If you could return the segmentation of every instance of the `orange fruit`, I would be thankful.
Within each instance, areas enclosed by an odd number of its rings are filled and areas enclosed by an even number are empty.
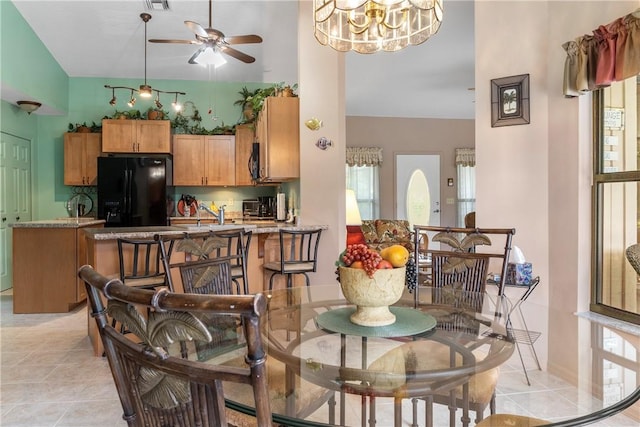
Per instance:
[[[391,263],[394,268],[405,266],[409,258],[409,253],[408,249],[401,245],[392,245],[382,250],[380,254],[383,259]]]
[[[349,267],[353,268],[362,269],[364,268],[362,261],[354,261]]]

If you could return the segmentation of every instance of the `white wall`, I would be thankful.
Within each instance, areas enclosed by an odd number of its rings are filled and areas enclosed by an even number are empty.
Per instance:
[[[336,283],[335,262],[345,246],[346,238],[345,217],[345,166],[346,157],[345,142],[344,55],[318,43],[313,34],[312,15],[312,2],[301,0],[299,4],[299,28],[305,30],[298,33],[300,117],[300,209],[302,224],[327,224],[330,228],[323,232],[319,251],[318,273],[314,273],[313,283]],[[311,131],[303,123],[313,116],[323,121],[323,127],[317,131]],[[332,141],[333,145],[324,151],[316,147],[315,142],[321,137],[325,137]]]
[[[516,227],[514,242],[533,264],[534,274],[541,276],[541,283],[524,307],[530,328],[544,333],[536,348],[550,371],[570,379],[576,378],[577,361],[569,357],[584,331],[577,330],[574,312],[588,310],[590,283],[590,254],[591,112],[590,97],[567,99],[562,96],[562,84],[565,53],[561,46],[566,41],[573,39],[634,10],[640,5],[639,1],[523,1],[513,2],[477,0],[475,8],[476,86],[477,222],[485,226]],[[530,73],[531,124],[491,129],[490,104],[490,79]],[[538,310],[549,303],[551,313],[543,313]],[[553,341],[553,350],[548,353],[545,345]]]

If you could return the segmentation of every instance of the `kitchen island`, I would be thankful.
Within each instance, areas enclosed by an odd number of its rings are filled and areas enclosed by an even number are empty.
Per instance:
[[[87,228],[83,230],[87,243],[87,263],[93,266],[95,270],[107,277],[118,277],[119,263],[117,245],[117,238],[144,239],[150,239],[157,235],[181,235],[185,233],[197,233],[209,230],[230,230],[241,228],[252,231],[252,238],[247,258],[247,281],[250,293],[258,293],[268,288],[270,274],[263,272],[262,265],[266,262],[279,261],[279,229],[284,228],[294,230],[301,230],[318,228],[327,229],[327,225],[298,225],[269,221],[248,221],[236,220],[235,222],[222,226],[215,224],[203,224],[199,227],[191,224],[168,226],[113,228]],[[94,349],[95,355],[102,355],[102,346],[98,336],[95,320],[88,317],[88,330]],[[174,250],[171,259],[172,263],[184,261],[184,254]],[[286,286],[286,281],[284,277],[276,277],[274,281],[274,288],[281,288]],[[180,283],[179,278],[175,278],[174,283]]]
[[[11,224],[13,231],[12,261],[13,275],[13,313],[64,313],[72,310],[87,299],[84,283],[77,278],[77,269],[87,263],[86,239],[83,230],[90,227],[98,231],[105,221],[81,217],[40,221],[18,222]]]

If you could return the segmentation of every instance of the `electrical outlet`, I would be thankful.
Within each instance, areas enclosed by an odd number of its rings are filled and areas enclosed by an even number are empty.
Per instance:
[[[454,198],[447,198],[446,200],[446,204],[451,205],[453,205],[455,202]]]
[[[234,199],[228,199],[226,205],[229,206],[233,206],[234,204]]]

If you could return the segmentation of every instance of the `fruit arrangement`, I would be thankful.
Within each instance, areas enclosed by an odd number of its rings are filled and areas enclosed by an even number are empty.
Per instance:
[[[364,244],[352,244],[347,247],[336,264],[338,266],[363,269],[371,279],[378,269],[387,269],[404,267],[409,260],[410,256],[409,252],[404,246],[398,245],[393,245],[383,249],[379,252],[370,248]]]

